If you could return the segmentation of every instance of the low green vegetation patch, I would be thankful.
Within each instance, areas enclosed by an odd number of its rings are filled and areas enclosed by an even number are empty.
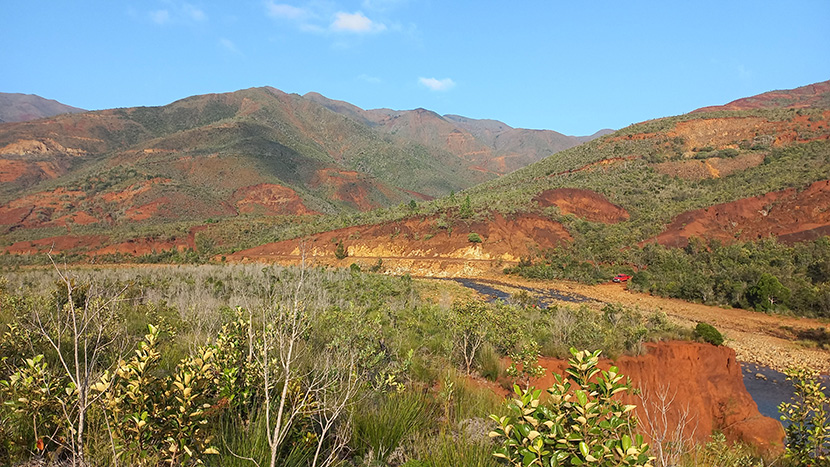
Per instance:
[[[347,269],[307,269],[246,265],[228,266],[206,265],[131,268],[37,269],[4,273],[0,282],[0,397],[0,464],[15,465],[40,459],[48,463],[85,462],[89,465],[183,465],[406,466],[438,465],[497,466],[505,453],[487,434],[497,427],[487,416],[506,417],[511,409],[483,383],[483,376],[506,388],[528,384],[537,373],[539,356],[573,356],[571,348],[602,348],[609,356],[642,353],[645,341],[692,337],[692,330],[675,327],[663,315],[609,304],[599,311],[584,307],[540,308],[464,298],[443,306],[421,298],[420,290],[436,291],[408,277],[389,277]],[[571,453],[599,459],[597,437]],[[508,356],[524,365],[509,367],[504,358]]]
[[[98,459],[103,464],[181,464],[236,465],[241,455],[265,465],[327,465],[323,459],[347,460],[351,465],[397,465],[408,462],[457,462],[461,465],[496,465],[484,420],[489,413],[501,413],[499,399],[470,383],[465,375],[484,375],[506,386],[523,379],[509,377],[503,357],[522,353],[530,362],[542,355],[563,356],[574,344],[608,349],[609,353],[639,353],[647,340],[690,336],[689,331],[673,327],[661,316],[610,305],[600,313],[586,308],[561,307],[545,310],[502,303],[490,304],[467,299],[446,308],[421,300],[418,284],[408,277],[388,277],[346,269],[298,269],[254,265],[79,269],[70,271],[34,270],[6,273],[0,282],[0,375],[2,399],[11,402],[0,407],[0,462],[11,465],[41,454],[55,459]],[[93,358],[72,360],[75,348]],[[66,328],[72,318],[82,326]]]

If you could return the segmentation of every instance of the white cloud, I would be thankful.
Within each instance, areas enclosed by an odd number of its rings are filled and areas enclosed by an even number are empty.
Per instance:
[[[155,23],[161,25],[170,23],[173,24],[179,24],[191,22],[202,22],[207,21],[208,17],[204,10],[189,3],[167,2],[168,9],[153,10],[149,14],[150,19]]]
[[[386,26],[380,23],[374,22],[360,12],[352,13],[339,12],[335,14],[335,19],[331,26],[332,31],[346,32],[363,33],[379,32],[385,30]]]
[[[229,52],[236,54],[240,54],[241,53],[237,47],[236,46],[234,42],[226,38],[220,38],[219,43],[223,48]]]
[[[383,83],[381,79],[377,77],[365,74],[358,75],[358,79],[371,84],[378,84]]]
[[[182,7],[185,14],[191,19],[195,21],[203,21],[207,19],[207,16],[203,10],[190,4],[186,3]]]
[[[363,7],[369,10],[384,11],[396,8],[401,5],[407,2],[407,0],[363,0],[362,3]]]
[[[440,79],[419,77],[419,83],[434,91],[446,91],[454,87],[456,83],[452,79],[448,78]]]
[[[295,20],[304,18],[308,15],[308,11],[302,8],[301,8],[286,4],[278,4],[272,1],[269,1],[265,3],[267,14],[272,17]]]
[[[151,20],[157,24],[164,24],[170,21],[170,15],[168,10],[158,10],[150,12],[150,16]]]

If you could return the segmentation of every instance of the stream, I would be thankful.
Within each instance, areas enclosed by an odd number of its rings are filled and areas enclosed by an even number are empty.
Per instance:
[[[780,421],[778,406],[783,402],[790,402],[793,395],[793,384],[786,380],[786,375],[770,368],[740,361],[745,387],[758,406],[759,412],[763,415]],[[508,286],[513,289],[524,290],[538,297],[538,306],[543,309],[547,308],[557,301],[576,303],[598,302],[594,299],[583,295],[547,288],[535,288],[512,285]],[[452,280],[485,296],[488,302],[503,301],[510,302],[511,294],[499,288],[501,284],[495,281],[460,278],[446,280]],[[830,384],[830,377],[825,376],[825,381]]]

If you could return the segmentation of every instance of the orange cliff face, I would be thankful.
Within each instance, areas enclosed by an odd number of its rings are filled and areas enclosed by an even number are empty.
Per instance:
[[[648,431],[647,419],[655,420],[655,430],[672,433],[683,416],[683,411],[687,412],[685,434],[698,443],[705,443],[714,430],[723,432],[729,441],[741,441],[756,447],[762,452],[777,454],[783,451],[784,432],[780,422],[760,414],[757,405],[745,388],[740,367],[733,350],[727,347],[693,342],[676,341],[645,344],[647,354],[639,356],[623,356],[616,359],[613,364],[619,367],[620,374],[630,378],[633,387],[639,388],[644,396],[626,395],[626,403],[635,404],[641,430]],[[567,361],[543,357],[539,363],[548,370],[545,376],[532,382],[538,388],[548,388],[554,384],[553,371],[561,375],[567,366]],[[670,401],[666,426],[660,426],[656,413],[660,393],[667,395]],[[602,360],[599,367],[606,369],[612,364],[611,360]]]

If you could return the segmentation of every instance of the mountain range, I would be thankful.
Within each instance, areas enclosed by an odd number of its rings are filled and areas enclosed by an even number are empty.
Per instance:
[[[0,200],[1,224],[7,228],[60,226],[68,222],[82,225],[100,223],[115,225],[147,220],[168,221],[197,221],[245,214],[286,215],[363,211],[414,200],[422,201],[460,191],[577,144],[592,137],[570,137],[551,131],[514,129],[501,122],[440,115],[423,109],[408,111],[366,110],[313,93],[301,96],[269,88],[253,88],[231,93],[194,96],[160,107],[141,107],[59,115],[34,121],[0,124]]]
[[[681,116],[643,122],[609,134],[573,137],[550,131],[515,129],[497,120],[480,120],[419,110],[364,109],[314,93],[299,96],[268,87],[190,97],[165,106],[102,110],[0,125],[0,226],[7,252],[41,252],[70,231],[75,239],[63,249],[91,250],[108,243],[133,243],[125,251],[135,254],[170,247],[195,246],[196,233],[223,251],[330,229],[329,249],[338,243],[371,250],[372,236],[396,239],[402,225],[415,230],[398,241],[420,238],[423,253],[454,232],[479,230],[504,242],[485,241],[479,248],[481,258],[515,260],[522,254],[568,242],[599,241],[609,248],[653,241],[682,246],[693,235],[724,239],[747,239],[770,234],[795,240],[818,235],[830,228],[819,205],[830,202],[821,182],[830,180],[828,82],[777,92],[729,103],[725,108],[706,108]],[[337,227],[362,225],[353,231],[338,233]]]

